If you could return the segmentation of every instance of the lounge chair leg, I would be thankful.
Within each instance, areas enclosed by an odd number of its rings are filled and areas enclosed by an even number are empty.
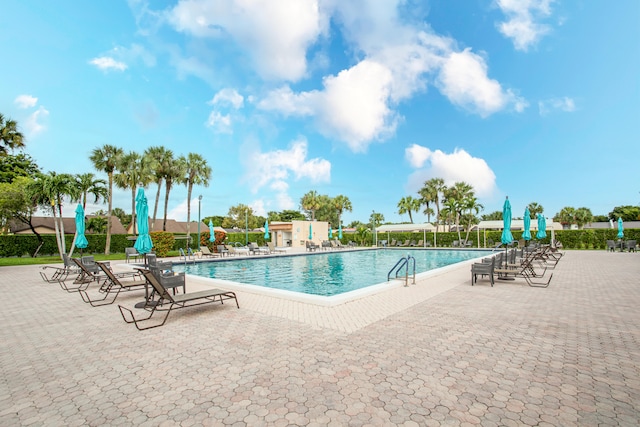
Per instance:
[[[173,307],[173,303],[167,311],[161,323],[154,325],[146,327],[140,327],[139,323],[145,322],[151,319],[156,310],[155,304],[148,317],[144,318],[140,318],[136,319],[131,310],[127,308],[120,305],[118,306],[120,310],[121,314],[123,318],[126,323],[134,323],[138,330],[145,330],[157,327],[163,326],[165,323]],[[127,311],[131,320],[128,320],[126,315],[125,315],[124,311]]]
[[[121,290],[119,287],[115,293],[114,297],[110,301],[106,301],[107,297],[112,293],[110,289],[106,291],[103,298],[91,300],[87,294],[86,290],[78,290],[82,298],[85,303],[90,303],[94,307],[113,304],[115,301]]]
[[[530,287],[540,287],[544,288],[548,287],[552,278],[553,274],[551,274],[548,281],[546,283],[542,282],[534,282],[529,278],[525,277]]]

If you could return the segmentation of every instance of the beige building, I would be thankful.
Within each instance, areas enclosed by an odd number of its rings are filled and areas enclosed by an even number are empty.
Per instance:
[[[179,221],[172,219],[167,219],[166,224],[166,232],[177,234],[186,234],[187,222],[185,221]],[[153,225],[150,217],[148,220],[150,231],[163,231],[163,219],[157,219]],[[197,233],[198,229],[198,221],[192,221],[190,225],[190,233]],[[209,232],[209,227],[204,222],[200,222],[200,232]],[[133,225],[131,224],[127,230],[127,234],[133,234]],[[222,230],[220,227],[215,227],[216,232]]]
[[[328,234],[329,226],[328,222],[320,221],[292,221],[290,222],[275,222],[269,223],[269,231],[272,242],[277,246],[284,247],[288,246],[296,248],[304,248],[307,241],[312,241],[319,246],[323,240],[329,240]]]

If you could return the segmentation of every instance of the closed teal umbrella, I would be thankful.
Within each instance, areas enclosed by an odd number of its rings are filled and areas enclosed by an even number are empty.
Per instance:
[[[506,267],[507,261],[507,245],[513,242],[513,236],[510,230],[511,224],[511,206],[508,196],[505,200],[503,207],[503,231],[501,237],[501,242],[505,247],[505,252],[504,263]]]
[[[265,240],[269,240],[270,236],[269,229],[268,219],[266,222],[265,220],[265,224],[264,226],[265,230],[264,237]]]
[[[212,222],[212,220],[210,220],[208,225],[209,225],[210,236],[209,240],[210,242],[214,242],[216,238],[215,237],[215,233],[214,226]]]
[[[538,230],[536,234],[537,239],[542,239],[546,237],[546,219],[540,214],[539,213],[537,218],[538,222]]]
[[[341,239],[343,238],[342,231],[341,222],[339,225],[338,236],[338,238]]]
[[[328,235],[329,239],[332,239],[333,237],[332,227],[329,224],[329,230]]]
[[[623,224],[623,220],[619,216],[618,223],[618,232],[617,237],[620,239],[624,238],[624,234],[623,230],[624,230]]]
[[[149,253],[154,246],[149,234],[148,213],[148,206],[146,197],[143,188],[139,188],[136,198],[136,218],[138,233],[139,233],[134,246],[138,253],[143,255]]]
[[[530,225],[530,221],[531,221],[529,208],[527,207],[524,212],[524,231],[522,235],[522,238],[526,241],[527,241],[531,240]]]
[[[309,224],[309,240],[312,240],[313,239],[312,228],[312,224]]]
[[[88,245],[88,241],[85,235],[85,219],[84,210],[81,204],[78,204],[76,210],[75,222],[77,235],[76,234],[75,245],[76,247],[82,249],[86,248]]]
[[[503,231],[501,237],[501,244],[507,245],[513,242],[513,236],[510,230],[511,224],[511,205],[507,197],[504,203],[503,208]]]

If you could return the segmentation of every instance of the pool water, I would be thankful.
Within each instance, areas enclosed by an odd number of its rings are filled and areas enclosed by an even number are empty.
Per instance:
[[[378,249],[376,250],[365,250],[321,253],[309,255],[282,256],[207,262],[185,265],[175,264],[173,270],[203,277],[219,279],[277,289],[322,296],[332,296],[360,289],[387,281],[387,274],[400,258],[409,254],[415,258],[416,274],[468,260],[488,255],[491,251],[437,250],[426,250],[414,249],[406,251],[391,249]],[[413,261],[409,271],[413,273]]]

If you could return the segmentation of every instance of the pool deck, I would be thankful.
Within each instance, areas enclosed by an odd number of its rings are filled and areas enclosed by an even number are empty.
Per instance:
[[[94,308],[83,302],[77,293],[69,293],[40,279],[38,266],[0,268],[0,286],[4,287],[0,337],[0,426],[32,425],[265,426],[307,425],[312,426],[409,426],[448,425],[515,426],[524,425],[555,426],[638,425],[640,415],[640,254],[597,251],[567,251],[555,270],[549,288],[531,288],[522,280],[498,282],[492,288],[485,279],[472,288],[468,264],[422,280],[409,287],[399,286],[337,306],[327,307],[239,291],[240,310],[231,304],[202,306],[173,312],[164,327],[141,332],[123,321],[116,305]],[[129,307],[142,299],[139,291],[119,296],[117,301]],[[187,284],[189,292],[209,285],[194,279]]]

